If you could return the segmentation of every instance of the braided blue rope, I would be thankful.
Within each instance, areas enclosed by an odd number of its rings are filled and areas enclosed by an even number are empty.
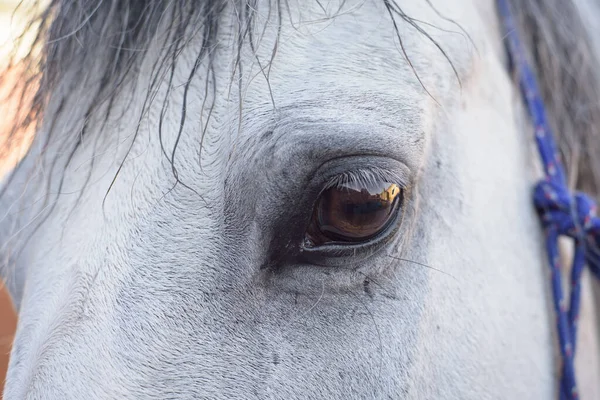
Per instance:
[[[594,275],[600,279],[600,219],[596,215],[596,207],[592,199],[585,194],[577,192],[572,195],[567,186],[566,176],[557,151],[552,132],[547,120],[544,106],[535,77],[525,57],[508,0],[497,0],[498,8],[505,32],[505,39],[513,70],[519,75],[520,88],[535,130],[535,139],[545,172],[545,178],[536,185],[533,196],[534,203],[545,231],[547,253],[551,274],[551,283],[562,363],[562,372],[559,399],[578,399],[578,394],[574,366],[574,360],[580,299],[582,273],[586,263]],[[570,297],[568,307],[563,294],[558,243],[559,236],[568,236],[575,240],[575,250],[572,264]]]

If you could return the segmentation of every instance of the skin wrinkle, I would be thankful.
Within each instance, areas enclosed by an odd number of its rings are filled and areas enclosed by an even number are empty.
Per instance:
[[[507,74],[492,1],[434,1],[435,11],[426,2],[397,1],[410,18],[447,29],[427,31],[447,52],[464,84],[462,92],[450,64],[431,41],[397,17],[399,33],[412,64],[435,100],[424,91],[402,54],[382,1],[345,1],[334,18],[317,4],[255,2],[254,22],[262,38],[253,48],[236,46],[245,30],[243,3],[207,2],[171,2],[173,13],[162,11],[161,2],[109,1],[110,9],[99,8],[75,34],[87,45],[88,31],[114,31],[102,23],[110,15],[132,15],[131,37],[115,30],[116,47],[101,58],[103,46],[70,47],[73,31],[64,17],[52,28],[56,38],[72,33],[49,59],[75,60],[111,64],[110,75],[76,72],[77,96],[64,85],[51,99],[47,121],[56,118],[57,133],[80,135],[84,116],[92,117],[71,162],[64,168],[64,187],[56,207],[37,231],[25,230],[22,235],[31,238],[14,265],[23,278],[14,279],[12,292],[22,311],[5,394],[6,398],[237,398],[246,399],[397,398],[549,398],[556,391],[552,336],[539,228],[529,200],[530,181],[522,175],[531,159],[523,128],[513,122],[521,107]],[[403,162],[411,185],[398,235],[378,253],[354,265],[323,267],[288,260],[278,273],[262,268],[274,238],[297,245],[290,237],[309,175],[334,157],[371,155]],[[18,198],[39,198],[46,182],[57,186],[63,171],[50,167],[21,194],[39,154],[64,164],[71,150],[58,141],[44,147],[46,125],[30,153],[0,199],[0,208]],[[112,112],[79,103],[82,97],[93,104],[97,76],[122,79],[123,85],[100,94],[111,99]],[[445,17],[457,22],[475,41],[479,56],[462,35],[444,32],[457,27]],[[153,36],[176,41],[179,56],[174,64],[167,45]],[[170,16],[189,22],[197,34],[171,24]],[[0,237],[11,231],[14,220],[0,222]],[[137,59],[124,49],[141,47],[149,46]],[[56,110],[60,97],[71,98],[63,113]],[[202,11],[190,8],[192,3],[212,6]],[[198,66],[198,54],[207,47],[206,56]],[[210,15],[212,25],[203,24],[201,15]],[[143,108],[149,89],[154,100]],[[216,37],[206,42],[208,25]],[[101,195],[112,188],[104,206]],[[94,158],[93,168],[79,168]],[[79,2],[70,6],[82,14]]]

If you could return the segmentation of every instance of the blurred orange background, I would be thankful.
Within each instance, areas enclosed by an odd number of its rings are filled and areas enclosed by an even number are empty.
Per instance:
[[[16,326],[16,315],[13,309],[12,304],[6,292],[3,287],[0,291],[0,385],[4,386],[4,381],[12,340]]]

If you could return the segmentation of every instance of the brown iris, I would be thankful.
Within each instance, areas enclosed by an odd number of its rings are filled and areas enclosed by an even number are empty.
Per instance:
[[[398,185],[385,182],[377,182],[366,187],[352,184],[343,185],[325,190],[317,201],[307,233],[308,245],[319,245],[331,242],[364,242],[376,236],[387,228],[395,215],[401,203],[402,191]]]

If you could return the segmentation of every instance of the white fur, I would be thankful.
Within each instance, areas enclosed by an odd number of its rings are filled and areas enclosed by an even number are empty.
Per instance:
[[[400,25],[407,51],[418,73],[438,104],[423,91],[399,50],[387,14],[379,2],[348,1],[343,14],[324,22],[322,9],[307,2],[289,3],[295,26],[285,16],[277,55],[269,77],[277,112],[253,54],[244,54],[243,118],[240,122],[236,85],[229,87],[235,49],[231,30],[224,24],[216,66],[219,84],[215,110],[199,155],[200,122],[204,79],[194,79],[176,163],[180,180],[203,196],[174,184],[171,167],[162,154],[156,133],[161,104],[157,101],[147,116],[132,151],[102,207],[103,197],[131,141],[137,118],[114,119],[103,132],[90,132],[69,168],[59,206],[33,236],[8,277],[21,314],[5,394],[7,400],[30,398],[383,399],[548,399],[556,396],[558,371],[552,313],[540,229],[531,202],[531,186],[536,178],[535,155],[519,96],[505,69],[505,58],[493,0],[435,0],[440,11],[460,23],[474,39],[477,51],[462,34],[430,30],[456,64],[464,86],[460,89],[447,61],[427,39],[405,24]],[[273,232],[268,229],[296,208],[312,157],[325,160],[336,151],[345,155],[373,153],[403,162],[412,186],[398,238],[370,258],[347,268],[289,264],[276,274],[261,270]],[[30,212],[23,211],[20,217],[3,218],[0,228],[5,252],[16,248]],[[164,132],[165,148],[172,148],[179,124],[182,87],[173,92]],[[409,16],[452,30],[457,28],[437,16],[424,2],[401,2]],[[192,42],[181,57],[175,86],[185,79],[199,43]],[[269,24],[257,55],[268,61],[277,30]],[[583,324],[578,350],[584,354],[597,336],[595,326]],[[599,398],[598,381],[585,375],[582,398]],[[87,171],[85,167],[95,154],[94,172],[78,206],[74,205]],[[24,208],[43,194],[44,186],[36,183],[19,202]],[[127,116],[139,113],[146,84],[140,83]],[[154,47],[146,58],[139,76],[147,77],[160,50]],[[71,114],[60,121],[67,131],[81,122],[76,103]],[[391,259],[386,254],[425,263],[437,270]],[[93,137],[104,134],[100,150],[92,151]],[[35,144],[26,163],[31,163],[40,147]],[[370,293],[364,290],[365,275],[370,276]],[[597,352],[590,361],[598,373]],[[269,139],[262,134],[274,126]],[[26,182],[26,170],[17,181]]]

